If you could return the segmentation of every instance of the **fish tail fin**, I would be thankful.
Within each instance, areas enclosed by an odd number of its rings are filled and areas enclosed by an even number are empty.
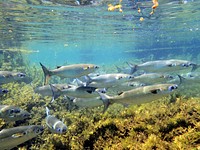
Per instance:
[[[72,110],[74,106],[74,102],[72,101],[76,98],[71,98],[65,95],[64,96],[64,100],[66,100],[68,104],[67,110],[71,113]]]
[[[48,116],[50,111],[48,107],[46,107],[46,115]]]
[[[51,102],[52,104],[54,100],[58,98],[61,94],[61,90],[51,84],[50,83],[50,87],[52,92],[52,98]]]
[[[126,62],[131,69],[130,74],[132,74],[136,72],[137,70],[137,65],[134,65],[128,62]]]
[[[200,65],[196,64],[195,63],[192,67],[191,73],[192,72],[193,72],[200,67]]]
[[[116,65],[115,66],[116,68],[118,73],[122,72],[122,69]]]
[[[75,82],[76,82],[78,86],[86,86],[87,84],[87,82],[85,83],[79,79],[77,78],[76,77]]]
[[[180,86],[183,82],[183,80],[187,79],[181,76],[182,75],[177,74],[177,77],[178,75],[180,82],[179,80],[179,84]]]
[[[85,76],[86,82],[86,86],[90,84],[92,81],[91,77],[87,75]]]
[[[49,80],[52,73],[51,74],[51,70],[50,72],[42,63],[39,64],[41,65],[44,75],[45,78],[44,85],[48,84],[48,80]]]
[[[98,93],[100,97],[103,102],[104,106],[103,113],[105,112],[111,103],[110,102],[110,97],[107,95],[103,93],[99,92]]]

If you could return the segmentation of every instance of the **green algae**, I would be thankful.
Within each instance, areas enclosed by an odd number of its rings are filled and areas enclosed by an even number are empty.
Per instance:
[[[102,115],[103,105],[96,108],[91,108],[74,110],[70,113],[66,108],[65,102],[63,102],[63,98],[60,98],[50,105],[51,97],[47,97],[43,98],[39,95],[34,93],[33,88],[37,86],[23,83],[11,83],[4,85],[10,92],[2,97],[1,98],[1,104],[10,104],[18,106],[28,111],[32,114],[32,118],[21,123],[14,123],[10,124],[6,123],[2,120],[0,120],[0,129],[11,127],[13,125],[41,124],[45,126],[45,106],[48,106],[54,116],[60,119],[64,119],[64,123],[69,127],[67,133],[61,135],[53,134],[46,128],[43,134],[34,139],[19,146],[23,149],[78,149],[156,149],[198,149],[200,145],[200,98],[181,96],[181,92],[149,103],[138,106],[137,104],[126,108],[119,104],[114,104]],[[41,69],[36,68],[37,72],[42,72]],[[41,82],[37,83],[38,84],[43,83]]]

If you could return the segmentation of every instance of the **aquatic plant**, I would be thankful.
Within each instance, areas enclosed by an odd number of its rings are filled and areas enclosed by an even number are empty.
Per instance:
[[[43,98],[39,95],[34,93],[31,85],[23,83],[10,83],[5,85],[11,92],[1,99],[1,104],[10,104],[19,106],[28,111],[32,114],[32,119],[17,123],[17,125],[36,124],[41,124],[45,126],[45,106],[48,106],[52,113],[53,114],[60,119],[64,119],[64,123],[69,127],[67,133],[61,135],[53,134],[46,128],[43,134],[32,140],[19,146],[25,149],[103,149],[163,149],[190,149],[199,147],[200,135],[200,104],[200,98],[187,98],[178,93],[168,97],[138,106],[134,105],[127,108],[119,104],[115,104],[108,108],[108,110],[102,115],[103,106],[91,109],[88,108],[84,109],[74,110],[70,113],[66,108],[65,103],[62,98],[58,98],[53,104],[49,104],[51,98],[47,97]],[[10,126],[0,119],[0,127],[6,128]]]

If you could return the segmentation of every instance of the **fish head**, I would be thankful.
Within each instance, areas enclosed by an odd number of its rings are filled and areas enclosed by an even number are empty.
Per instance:
[[[99,70],[99,66],[92,64],[86,64],[83,66],[83,70],[89,73],[90,73],[97,70],[98,68]]]
[[[18,80],[22,79],[26,77],[26,74],[24,73],[18,72],[13,74],[14,79]]]
[[[187,61],[179,64],[181,65],[180,66],[184,68],[191,67],[193,67],[197,65],[191,62]]]
[[[24,135],[33,137],[37,136],[37,135],[42,133],[44,131],[44,127],[40,125],[31,125],[26,131],[25,129]]]
[[[174,84],[175,85],[169,85],[168,87],[168,91],[172,92],[173,91],[176,89],[178,89],[178,85]]]
[[[178,85],[176,84],[158,84],[160,85],[151,86],[152,88],[151,87],[149,91],[153,94],[166,94],[172,92],[177,89],[178,89]]]
[[[14,106],[7,106],[1,110],[1,117],[2,115],[4,120],[5,119],[7,121],[15,121],[27,119],[31,117],[30,113],[29,113],[26,111]]]
[[[32,131],[36,134],[39,134],[43,132],[44,131],[44,127],[40,125],[36,125],[32,127]]]
[[[7,89],[0,89],[0,94],[5,94],[9,92]]]
[[[55,131],[56,133],[61,134],[65,133],[67,130],[67,126],[65,124],[61,123],[60,123],[56,126]]]

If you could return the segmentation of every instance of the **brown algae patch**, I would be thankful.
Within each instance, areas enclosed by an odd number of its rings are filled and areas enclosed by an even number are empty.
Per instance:
[[[1,98],[1,104],[10,104],[18,106],[31,113],[32,118],[23,122],[8,124],[1,120],[0,121],[0,129],[11,127],[11,125],[17,126],[15,125],[41,124],[46,126],[45,121],[46,114],[45,113],[45,106],[48,106],[51,110],[52,114],[61,119],[64,119],[64,123],[69,127],[67,133],[61,135],[53,134],[46,128],[43,134],[30,141],[18,146],[24,149],[101,149],[160,149],[187,149],[198,148],[200,144],[200,98],[188,98],[177,95],[166,97],[162,99],[138,106],[136,105],[130,106],[126,108],[119,104],[114,104],[102,115],[103,106],[90,109],[84,109],[74,110],[70,113],[66,108],[66,105],[61,97],[52,104],[48,105],[51,100],[50,96],[43,98],[33,92],[33,88],[30,84],[20,83],[11,83],[9,84],[3,85],[11,92]]]

